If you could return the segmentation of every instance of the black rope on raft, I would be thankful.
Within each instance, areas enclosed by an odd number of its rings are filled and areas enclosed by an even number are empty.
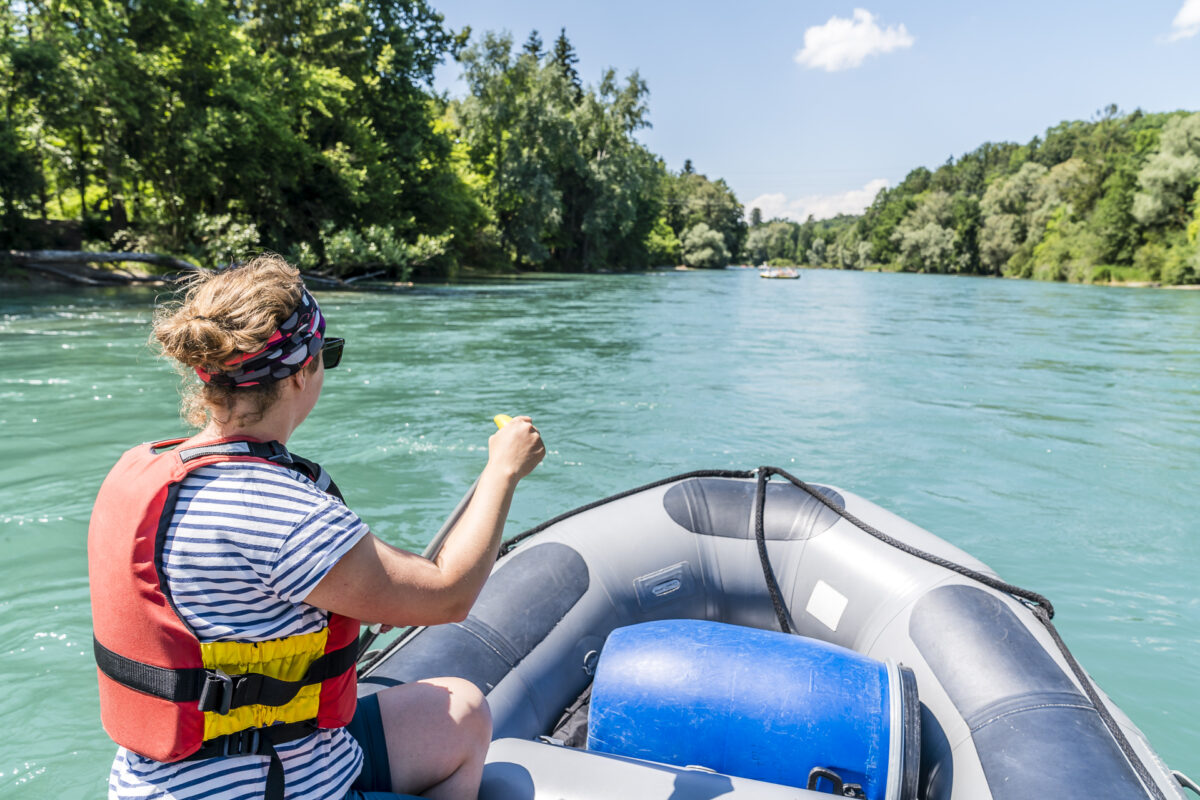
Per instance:
[[[754,473],[750,471],[726,470],[699,470],[678,475],[646,484],[596,501],[564,513],[512,537],[501,544],[497,558],[504,556],[522,541],[560,522],[582,513],[615,501],[650,489],[688,479],[705,477],[736,478],[743,479],[753,477]]]
[[[1071,652],[1053,624],[1054,609],[1049,600],[1042,595],[1016,586],[989,575],[915,548],[891,537],[836,505],[803,481],[776,467],[763,467],[758,470],[755,516],[755,530],[768,587],[783,631],[788,632],[786,613],[775,578],[767,559],[763,521],[765,502],[765,486],[771,475],[779,475],[864,532],[885,543],[908,554],[950,570],[1012,596],[1024,602],[1050,635],[1080,685],[1141,782],[1155,800],[1167,800],[1164,795],[1101,698],[1095,686]]]
[[[757,472],[754,515],[755,540],[766,584],[781,631],[786,634],[793,633],[789,612],[785,603],[766,549],[764,520],[766,487],[770,477],[769,468],[760,468]]]
[[[1013,596],[1029,605],[1044,608],[1052,619],[1055,612],[1049,600],[1041,594],[1022,588],[989,575],[913,547],[890,536],[834,504],[806,483],[779,468],[766,466],[759,469],[760,476],[779,475],[861,530],[890,546],[915,557],[957,573],[995,589]]]
[[[1129,762],[1137,775],[1156,800],[1166,800],[1165,796],[1150,774],[1102,700],[1094,685],[1067,647],[1043,608],[1032,608],[1033,613],[1045,627],[1053,639],[1102,720],[1116,741],[1121,751]]]

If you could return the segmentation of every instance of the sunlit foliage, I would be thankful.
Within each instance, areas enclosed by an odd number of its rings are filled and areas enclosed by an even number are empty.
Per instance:
[[[1063,122],[1025,145],[988,143],[931,171],[919,166],[895,187],[881,191],[862,215],[829,222],[819,237],[814,234],[816,222],[762,221],[750,228],[744,254],[756,262],[780,257],[768,243],[787,240],[780,226],[788,229],[795,245],[787,256],[794,262],[846,268],[878,268],[1092,282],[1120,279],[1170,283],[1200,283],[1200,113],[1123,114],[1110,105],[1089,121]]]

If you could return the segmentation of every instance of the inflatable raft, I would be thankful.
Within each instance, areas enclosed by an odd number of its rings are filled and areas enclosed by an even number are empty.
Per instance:
[[[659,799],[860,797],[875,800],[1181,799],[1188,779],[1167,769],[1142,734],[1087,676],[1055,632],[1046,598],[1005,583],[983,563],[926,531],[843,489],[808,485],[773,467],[748,472],[697,472],[635,489],[566,514],[508,541],[471,615],[462,623],[411,630],[362,661],[360,694],[431,676],[456,675],[474,682],[489,698],[495,730],[480,797],[484,800],[631,798]]]

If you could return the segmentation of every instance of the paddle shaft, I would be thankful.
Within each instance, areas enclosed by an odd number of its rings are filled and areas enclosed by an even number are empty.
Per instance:
[[[458,503],[449,516],[424,550],[422,555],[429,560],[434,560],[440,552],[446,538],[457,523],[472,499],[479,482],[478,476],[467,492]],[[494,417],[494,422],[499,430],[513,420],[507,415],[501,414]]]
[[[430,560],[435,560],[451,530],[455,527],[471,501],[477,488],[479,481],[478,476],[429,543],[422,552],[423,557]],[[361,659],[381,632],[382,628],[382,623],[374,623],[361,635],[356,661]],[[511,421],[511,416],[501,414],[493,418],[498,429],[502,428]]]

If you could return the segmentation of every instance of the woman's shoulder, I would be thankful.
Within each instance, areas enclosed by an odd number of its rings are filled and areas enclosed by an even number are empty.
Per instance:
[[[233,544],[244,542],[253,549],[277,548],[312,529],[348,528],[352,530],[364,524],[342,501],[318,488],[310,479],[283,466],[253,462],[225,462],[198,468],[185,479],[179,489],[174,515],[177,528],[186,529],[205,529],[207,537]]]
[[[262,462],[230,461],[200,467],[188,475],[183,484],[184,488],[214,499],[226,498],[231,501],[251,498],[261,503],[286,505],[295,504],[306,506],[340,501],[322,490],[304,474],[281,465]]]

